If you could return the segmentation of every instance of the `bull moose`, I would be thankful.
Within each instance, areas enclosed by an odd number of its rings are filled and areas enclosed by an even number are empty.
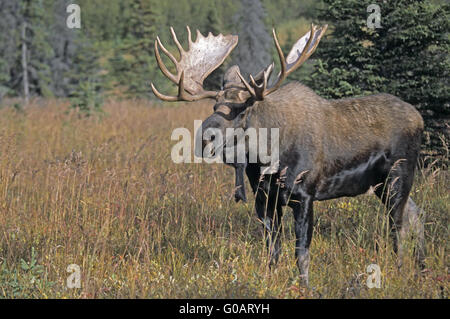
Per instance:
[[[236,200],[245,200],[244,177],[245,171],[255,197],[255,207],[258,218],[263,222],[271,265],[277,262],[280,252],[280,238],[282,210],[284,205],[292,208],[295,220],[295,254],[302,281],[308,286],[309,251],[313,230],[313,202],[366,193],[370,188],[380,198],[389,213],[392,235],[400,266],[402,258],[402,243],[410,231],[419,240],[415,252],[418,263],[423,264],[424,256],[422,212],[409,196],[413,181],[424,126],[422,117],[413,106],[390,94],[377,94],[363,97],[332,100],[324,99],[299,82],[292,82],[282,86],[284,80],[312,55],[328,26],[311,26],[310,31],[298,40],[285,59],[274,29],[273,38],[280,62],[280,72],[271,85],[270,78],[274,68],[274,62],[248,81],[243,77],[238,66],[232,66],[225,72],[221,91],[208,91],[203,88],[203,82],[210,73],[220,66],[238,43],[238,35],[214,35],[210,33],[205,37],[198,30],[196,41],[192,41],[190,30],[187,26],[189,50],[185,52],[172,27],[171,33],[180,55],[179,61],[164,47],[158,36],[155,42],[155,56],[162,73],[178,86],[178,96],[169,96],[161,93],[151,84],[152,90],[159,99],[166,101],[195,101],[208,98],[215,100],[214,111],[202,124],[197,135],[210,128],[224,131],[228,128],[279,128],[279,169],[271,174],[262,174],[260,162],[230,163],[235,169],[237,189],[235,193]],[[171,73],[161,60],[161,49],[176,66],[176,74]],[[212,141],[203,139],[201,145],[195,145],[195,155],[202,156],[202,150]]]

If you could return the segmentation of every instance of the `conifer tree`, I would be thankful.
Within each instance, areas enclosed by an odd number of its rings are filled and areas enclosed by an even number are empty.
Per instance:
[[[437,149],[442,143],[439,138],[440,133],[449,138],[450,98],[449,82],[450,76],[450,60],[449,55],[450,41],[448,36],[450,29],[449,4],[434,5],[430,1],[416,0],[396,0],[380,2],[380,28],[370,28],[367,23],[368,14],[367,7],[374,1],[346,0],[324,0],[328,8],[322,12],[320,18],[329,22],[332,35],[322,39],[314,58],[320,58],[314,74],[308,82],[321,96],[331,98],[364,95],[380,92],[391,93],[416,106],[425,118],[426,138],[427,147]]]
[[[157,10],[156,1],[132,0],[128,2],[128,13],[126,26],[125,37],[112,61],[113,71],[117,79],[119,85],[125,86],[127,95],[148,97],[150,91],[149,86],[149,82],[157,68],[154,57],[154,43],[159,15]]]
[[[239,65],[243,76],[247,78],[249,74],[255,75],[267,66],[272,60],[271,51],[273,44],[272,38],[267,31],[265,24],[265,12],[260,0],[241,0],[241,5],[233,18],[236,28],[235,32],[239,35],[239,44],[233,52],[233,63]]]

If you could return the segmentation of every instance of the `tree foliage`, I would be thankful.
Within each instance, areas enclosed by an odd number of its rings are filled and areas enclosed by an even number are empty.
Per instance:
[[[313,58],[298,71],[290,75],[290,79],[307,78],[307,82],[320,94],[329,98],[364,95],[380,92],[391,93],[416,106],[426,119],[428,148],[438,148],[440,133],[448,140],[449,114],[449,4],[443,0],[391,0],[387,1],[357,0],[279,0],[275,2],[267,0],[185,0],[171,1],[141,0],[110,0],[103,2],[88,0],[0,0],[0,29],[8,32],[0,32],[0,96],[24,96],[24,71],[22,53],[23,44],[26,43],[27,74],[31,96],[47,96],[70,97],[73,105],[81,108],[96,109],[105,94],[118,96],[152,98],[149,82],[153,82],[163,93],[176,94],[176,87],[159,72],[154,56],[154,41],[157,34],[169,50],[178,55],[169,30],[173,26],[182,45],[187,48],[185,25],[199,30],[205,35],[209,33],[239,34],[239,44],[223,65],[206,79],[204,84],[207,89],[220,89],[224,70],[232,63],[239,64],[244,75],[256,74],[274,60],[278,61],[269,29],[276,27],[281,46],[286,53],[292,45],[307,29],[310,21],[329,22],[328,36],[322,40]],[[66,8],[71,2],[81,6],[81,29],[69,29],[66,25],[67,15]],[[367,5],[377,3],[381,10],[381,28],[372,29],[367,26]],[[175,68],[169,59],[163,57],[169,70],[174,72]],[[20,35],[25,21],[27,26],[25,39]]]
[[[449,29],[450,25],[449,4],[435,5],[428,1],[416,0],[396,0],[380,2],[381,28],[369,28],[367,22],[369,14],[366,7],[374,1],[346,0],[324,0],[327,10],[321,11],[320,18],[330,23],[331,33],[319,45],[316,55],[319,59],[314,73],[308,83],[321,95],[330,98],[364,95],[381,92],[391,93],[416,106],[426,120],[427,146],[436,148],[438,144],[442,145],[440,135],[445,134],[448,140],[450,107],[449,72],[450,68],[449,51]]]
[[[156,66],[154,55],[154,43],[158,22],[158,13],[156,10],[156,1],[132,0],[130,5],[124,13],[124,19],[128,22],[124,23],[125,28],[123,34],[124,37],[117,49],[114,57],[111,62],[112,69],[118,85],[125,86],[127,95],[143,97],[148,96],[149,92],[149,78],[154,73]]]

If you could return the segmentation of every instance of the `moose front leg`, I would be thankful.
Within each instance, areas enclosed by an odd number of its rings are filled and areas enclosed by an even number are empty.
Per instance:
[[[269,266],[271,267],[275,266],[278,261],[281,250],[281,229],[282,207],[280,203],[275,200],[271,195],[267,201],[266,194],[260,190],[257,194],[256,199],[255,208],[259,219],[262,221],[264,229],[264,236],[266,243],[269,257],[270,261]]]
[[[276,206],[276,212],[273,213],[271,218],[266,218],[265,223],[265,231],[266,241],[270,259],[270,266],[272,267],[276,265],[278,261],[281,250],[281,239],[282,225],[281,220],[283,212],[282,209],[282,205],[278,202]]]
[[[310,258],[309,255],[309,248],[311,241],[313,230],[313,200],[309,197],[305,197],[295,203],[293,210],[295,222],[295,231],[296,237],[295,254],[300,274],[302,284],[308,287],[309,281],[308,275]]]
[[[238,202],[241,200],[246,203],[246,196],[245,189],[244,176],[246,165],[244,164],[236,164],[235,167],[235,192],[234,197],[235,195],[235,201]]]

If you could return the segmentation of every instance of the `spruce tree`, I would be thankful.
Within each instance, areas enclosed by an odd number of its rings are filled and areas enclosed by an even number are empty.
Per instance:
[[[48,6],[48,10],[52,13],[52,20],[48,27],[51,31],[49,35],[49,42],[53,50],[53,56],[49,64],[51,71],[51,89],[54,95],[58,97],[66,97],[72,94],[78,82],[82,78],[81,71],[95,72],[96,68],[90,69],[93,66],[86,67],[80,64],[80,60],[75,57],[82,54],[87,55],[97,54],[92,46],[89,51],[85,51],[86,47],[82,42],[87,43],[87,33],[85,21],[83,18],[81,29],[71,29],[67,27],[67,18],[68,14],[66,10],[67,6],[73,2],[72,0],[59,0]]]
[[[48,40],[49,30],[47,26],[49,19],[49,13],[46,7],[47,2],[43,0],[38,0],[34,1],[28,0],[19,1],[9,0],[4,0],[0,2],[0,28],[8,31],[0,33],[0,41],[2,44],[0,47],[0,95],[7,93],[14,95],[24,96],[26,100],[32,95],[52,96],[52,92],[50,87],[51,81],[51,71],[49,66],[53,55],[53,50]]]
[[[72,68],[65,73],[70,82],[69,87],[70,91],[69,96],[71,103],[70,107],[78,109],[87,116],[89,116],[95,112],[103,111],[102,109],[106,80],[101,68],[95,44],[85,38],[81,38],[77,40],[77,49],[72,59]]]
[[[19,10],[19,6],[17,2],[13,0],[0,1],[0,30],[9,30],[9,32],[0,32],[0,102],[2,97],[8,94],[14,94],[15,92],[11,89],[13,80],[12,76],[12,72],[19,53],[16,47],[16,39],[18,35],[15,29]]]
[[[272,61],[271,51],[273,45],[273,41],[266,28],[265,23],[265,11],[260,0],[241,0],[241,5],[233,18],[236,28],[234,31],[239,35],[239,44],[234,51],[232,56],[234,64],[239,65],[242,75],[247,78],[250,74],[255,75],[269,65]]]
[[[114,57],[111,62],[113,67],[113,71],[119,86],[124,86],[126,89],[126,95],[131,96],[148,97],[150,92],[149,83],[157,68],[154,56],[154,45],[159,15],[155,5],[156,1],[130,0],[127,4],[127,9],[125,38],[119,46]]]

